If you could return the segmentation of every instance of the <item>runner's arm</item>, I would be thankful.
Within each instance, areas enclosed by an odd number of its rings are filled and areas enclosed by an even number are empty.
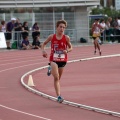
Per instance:
[[[67,53],[72,51],[72,45],[70,41],[70,37],[66,35],[66,39],[68,46],[68,48],[66,50]]]
[[[43,57],[46,57],[47,59],[47,52],[45,51],[45,47],[47,44],[48,43],[52,40],[53,35],[49,35],[47,39],[45,40],[41,46],[42,53]]]

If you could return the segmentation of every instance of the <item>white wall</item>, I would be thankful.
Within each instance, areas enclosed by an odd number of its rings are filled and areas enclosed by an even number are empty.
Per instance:
[[[77,40],[78,40],[82,37],[88,39],[89,39],[89,21],[88,16],[87,7],[75,7],[75,26],[77,27],[75,27],[77,31]]]

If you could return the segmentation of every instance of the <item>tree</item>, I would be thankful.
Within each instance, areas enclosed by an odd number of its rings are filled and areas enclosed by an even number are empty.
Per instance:
[[[106,0],[106,7],[110,7],[111,6],[115,7],[115,0]],[[100,0],[100,3],[103,7],[104,5],[104,0]]]
[[[91,14],[92,15],[96,15],[97,14],[102,15],[106,15],[114,18],[115,17],[119,17],[120,15],[120,10],[111,9],[110,7],[103,7],[102,9],[98,8],[93,8]]]

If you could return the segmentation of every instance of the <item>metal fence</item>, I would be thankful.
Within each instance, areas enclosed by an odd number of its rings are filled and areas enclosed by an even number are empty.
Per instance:
[[[78,43],[81,37],[85,38],[89,41],[90,40],[89,33],[89,18],[87,14],[89,13],[85,12],[63,12],[55,13],[57,12],[47,13],[18,13],[14,13],[10,12],[12,13],[6,13],[0,14],[0,21],[3,20],[7,21],[5,22],[7,23],[12,17],[19,18],[21,23],[27,21],[28,23],[29,28],[31,28],[34,23],[37,22],[39,25],[41,31],[41,35],[40,37],[41,41],[44,41],[47,37],[49,35],[53,33],[55,33],[56,29],[56,24],[55,24],[57,20],[63,19],[67,21],[68,26],[65,32],[65,34],[69,35],[71,39],[72,42],[77,43]],[[33,31],[29,31],[29,37],[30,41],[32,41],[31,32]],[[11,42],[12,44],[15,41],[14,36],[14,30],[13,32],[13,36]]]
[[[68,29],[74,29],[75,27],[75,19],[74,12],[69,12],[71,13],[66,12],[56,13],[52,12],[54,13],[29,13],[25,12],[27,13],[6,13],[0,14],[0,21],[3,20],[7,21],[6,22],[10,21],[10,20],[12,17],[19,18],[21,22],[22,23],[26,21],[29,23],[29,27],[33,27],[32,26],[36,21],[39,25],[41,30],[55,30],[55,23],[57,20],[64,19],[68,22]]]
[[[80,39],[76,39],[77,37],[78,30],[79,31],[81,31],[81,29],[66,29],[65,32],[65,34],[69,36],[72,44],[75,46],[78,45],[82,45],[81,43],[83,43],[92,44],[93,40],[92,36],[91,35],[85,36],[85,38],[83,37],[80,37],[87,41],[85,41],[81,42]],[[117,42],[120,43],[120,30],[115,31],[117,30],[115,29],[109,29],[109,31],[107,30],[106,32],[106,30],[102,33],[104,34],[101,34],[100,40],[104,43],[108,43],[108,42],[112,43],[116,42],[115,43]],[[41,30],[40,33],[40,41],[41,43],[45,41],[49,35],[54,33],[54,30]],[[20,34],[17,34],[17,37],[15,37],[16,32],[15,32],[14,30],[12,33],[12,37],[11,44],[15,41],[17,41],[17,47],[19,48],[21,43],[23,39],[22,40],[22,36],[19,35],[22,33],[22,30],[21,32],[17,32],[18,33]],[[29,40],[31,44],[33,41],[32,35],[32,31],[29,31]],[[49,44],[48,45],[49,47]]]
[[[22,40],[23,40],[22,35],[22,31],[17,32],[13,31],[12,32],[12,38],[10,42],[11,42],[11,46],[16,40],[17,42],[17,47],[19,50]],[[69,36],[71,41],[74,45],[79,45],[77,44],[81,41],[76,39],[77,37],[76,38],[77,31],[74,29],[66,29],[65,34]],[[41,30],[40,33],[40,41],[41,43],[45,41],[49,35],[54,33],[54,30]],[[29,40],[31,44],[33,41],[32,35],[32,31],[29,31]],[[49,44],[48,45],[49,47]]]
[[[3,20],[7,21],[5,22],[7,23],[12,17],[19,18],[21,23],[27,21],[28,23],[29,28],[31,28],[34,23],[37,22],[39,25],[41,31],[40,32],[40,41],[42,42],[51,34],[55,33],[56,29],[56,24],[55,24],[57,20],[64,19],[67,21],[68,25],[67,29],[65,30],[65,34],[69,35],[72,43],[79,45],[80,41],[80,38],[84,38],[90,43],[92,42],[92,38],[90,34],[89,17],[88,13],[86,12],[63,12],[57,13],[51,12],[53,13],[9,13],[11,14],[6,13],[0,14],[0,21]],[[104,41],[108,40],[109,42],[112,38],[114,42],[117,38],[115,36],[117,35],[113,33],[115,32],[110,32],[109,34],[105,35]],[[12,37],[11,44],[15,41],[19,41],[18,43],[23,39],[18,37],[15,40],[15,31],[12,32]],[[32,41],[32,32],[30,29],[29,34],[29,39],[31,43]],[[109,36],[112,34],[113,34],[113,36]]]

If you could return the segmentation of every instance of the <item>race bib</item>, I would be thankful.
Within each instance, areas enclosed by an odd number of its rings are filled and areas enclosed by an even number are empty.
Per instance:
[[[65,54],[62,54],[54,53],[53,58],[56,59],[64,59],[65,58]]]

